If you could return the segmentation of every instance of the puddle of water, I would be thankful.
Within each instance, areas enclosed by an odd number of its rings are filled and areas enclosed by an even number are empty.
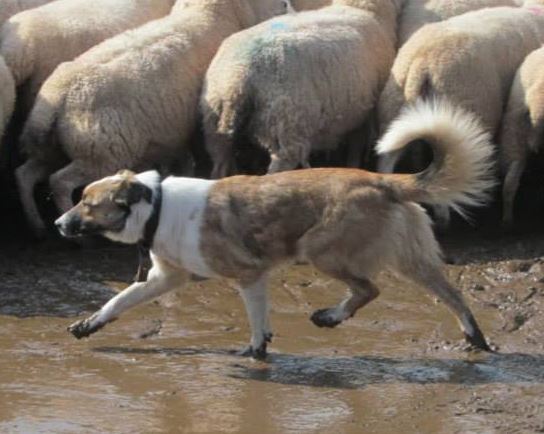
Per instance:
[[[541,399],[544,388],[544,361],[541,334],[544,269],[538,268],[540,258],[493,259],[493,248],[482,245],[472,261],[465,247],[459,265],[448,267],[449,278],[461,287],[483,328],[502,353],[491,355],[464,352],[455,345],[461,336],[454,319],[444,307],[404,281],[387,275],[381,277],[382,296],[334,331],[318,329],[307,320],[313,310],[336,303],[344,294],[344,287],[303,265],[278,272],[273,279],[271,320],[276,335],[267,362],[257,362],[236,356],[233,351],[245,345],[249,332],[242,303],[235,289],[220,281],[193,282],[183,293],[168,294],[158,302],[139,307],[87,340],[75,341],[65,330],[75,315],[96,309],[129,281],[137,262],[132,249],[106,248],[91,251],[44,245],[0,255],[0,397],[0,432],[19,433],[150,433],[159,432],[234,433],[238,432],[295,433],[516,432],[535,432],[544,422]]]

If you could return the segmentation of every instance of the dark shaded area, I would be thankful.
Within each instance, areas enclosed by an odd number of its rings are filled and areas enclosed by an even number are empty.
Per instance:
[[[489,384],[493,383],[512,384],[527,382],[534,383],[544,383],[544,355],[515,353],[487,355],[479,360],[471,361],[455,359],[381,357],[377,356],[337,357],[325,357],[275,353],[270,353],[266,359],[266,363],[231,364],[232,372],[227,375],[232,378],[289,385],[349,389],[360,389],[372,384],[412,383],[417,384],[434,384],[443,383],[469,385]],[[100,353],[151,356],[186,357],[199,355],[237,356],[237,352],[226,349],[156,347],[146,348],[122,347],[97,347],[92,350]]]
[[[100,353],[112,354],[153,355],[178,356],[210,355],[231,356],[235,356],[240,355],[238,350],[215,348],[216,349],[186,347],[182,348],[166,347],[143,348],[117,347],[109,346],[107,347],[99,347],[93,348],[93,351]]]
[[[3,241],[0,251],[0,314],[20,317],[45,316],[72,317],[87,311],[94,311],[100,307],[115,294],[104,282],[109,281],[130,281],[137,266],[137,254],[135,249],[110,245],[97,249],[90,246],[83,247],[60,240],[39,243],[11,241]]]
[[[268,357],[268,365],[259,367],[238,365],[234,365],[235,371],[231,376],[238,379],[291,385],[345,389],[360,389],[372,384],[410,383],[421,384],[431,384],[444,383],[468,385],[474,385],[494,383],[511,384],[527,382],[536,383],[544,383],[544,356],[527,354],[497,354],[480,361],[473,362],[453,359],[428,359],[377,357],[373,356],[349,357],[326,357],[298,356],[286,354],[273,354]]]

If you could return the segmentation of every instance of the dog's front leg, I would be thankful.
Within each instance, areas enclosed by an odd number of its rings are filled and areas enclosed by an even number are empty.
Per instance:
[[[102,328],[108,323],[117,319],[121,313],[133,307],[138,304],[151,300],[169,291],[180,288],[187,281],[187,274],[182,270],[178,270],[159,262],[154,258],[154,264],[150,271],[146,282],[136,282],[131,285],[109,301],[97,312],[88,318],[77,322],[69,326],[68,330],[78,339],[89,336]]]
[[[243,355],[250,356],[258,359],[262,359],[266,358],[267,342],[271,342],[272,334],[269,327],[268,314],[267,289],[267,276],[264,275],[250,282],[241,282],[240,293],[243,299],[248,316],[252,334],[250,344],[248,348],[244,350]]]

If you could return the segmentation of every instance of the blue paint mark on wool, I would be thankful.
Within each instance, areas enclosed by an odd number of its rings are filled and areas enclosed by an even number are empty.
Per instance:
[[[283,22],[273,22],[270,27],[272,31],[280,31],[287,30],[288,28],[287,24],[286,24]]]
[[[289,30],[289,25],[281,21],[273,21],[268,28],[265,27],[260,35],[254,37],[243,43],[240,47],[239,54],[245,58],[251,58],[255,56],[264,49],[265,49],[268,44],[274,41],[275,37],[280,33]]]

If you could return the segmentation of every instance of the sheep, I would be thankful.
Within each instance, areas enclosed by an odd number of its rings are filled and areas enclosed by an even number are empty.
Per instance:
[[[291,4],[295,11],[299,11],[312,10],[319,9],[326,6],[330,6],[333,0],[291,0]]]
[[[168,14],[175,0],[58,0],[51,3],[19,13],[4,23],[0,35],[0,51],[12,73],[18,88],[25,84],[23,92],[19,94],[18,105],[21,104],[21,116],[25,117],[30,110],[38,90],[46,79],[60,63],[73,59],[93,46],[114,35]]]
[[[381,132],[400,111],[401,107],[421,97],[435,95],[445,96],[481,117],[483,124],[492,132],[496,131],[515,72],[527,54],[544,43],[544,8],[534,6],[530,8],[501,7],[478,10],[440,22],[427,25],[417,31],[399,51],[387,83],[380,97],[378,107],[380,128]]]
[[[11,117],[14,108],[15,100],[15,84],[12,76],[4,60],[0,56],[0,139],[3,137],[5,128]]]
[[[3,0],[0,4],[0,26],[7,20],[12,16],[22,11],[40,6],[50,2],[54,0]]]
[[[179,161],[196,126],[198,111],[198,101],[205,72],[220,44],[229,35],[278,14],[287,12],[283,0],[184,0],[177,4],[169,16],[121,34],[93,48],[75,60],[61,64],[43,85],[21,136],[21,143],[29,159],[16,170],[16,179],[25,212],[32,227],[38,236],[43,234],[45,225],[38,212],[33,196],[34,184],[49,177],[54,202],[63,213],[72,206],[71,196],[74,189],[102,177],[111,172],[125,168],[140,170],[157,167],[169,169]]]
[[[508,227],[513,221],[513,212],[514,200],[519,184],[521,176],[525,168],[530,153],[538,153],[544,134],[544,78],[542,74],[544,67],[544,47],[532,52],[524,61],[517,72],[512,85],[499,136],[499,149],[501,168],[504,179],[503,192],[503,224]]]
[[[224,41],[207,72],[201,103],[206,148],[213,161],[212,178],[220,178],[231,173],[234,141],[242,135],[257,143],[270,154],[269,173],[292,169],[298,166],[309,167],[308,159],[311,151],[331,149],[337,146],[343,136],[360,125],[374,105],[379,91],[384,84],[395,55],[396,19],[402,1],[386,0],[335,0],[332,5],[315,11],[308,11],[276,18],[234,35]],[[359,157],[356,153],[351,159],[351,165],[356,165]]]
[[[399,22],[398,39],[398,46],[401,47],[409,38],[414,33],[425,24],[441,21],[471,11],[489,7],[508,6],[519,6],[520,0],[408,0],[405,5],[400,16]]]
[[[516,71],[526,55],[544,42],[544,7],[533,6],[529,8],[501,7],[478,10],[440,22],[426,25],[415,33],[398,52],[389,78],[378,103],[378,120],[382,133],[403,107],[422,97],[436,96],[446,97],[454,103],[475,114],[489,132],[496,133],[508,95],[509,89]],[[391,172],[399,155],[392,155],[382,160],[379,165],[380,171]],[[438,221],[441,226],[447,226],[449,218],[448,210],[439,210]]]

